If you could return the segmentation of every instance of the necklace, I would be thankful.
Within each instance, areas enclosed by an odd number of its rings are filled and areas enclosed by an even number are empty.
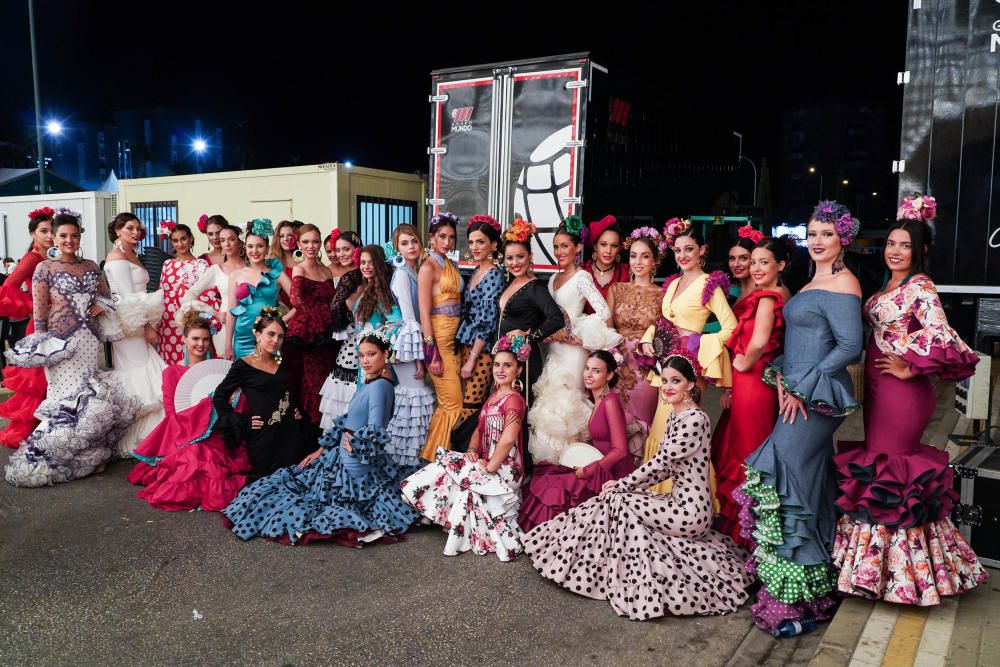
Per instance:
[[[614,262],[605,269],[601,268],[596,260],[594,260],[591,265],[592,269],[600,274],[605,275],[613,271],[615,264]]]

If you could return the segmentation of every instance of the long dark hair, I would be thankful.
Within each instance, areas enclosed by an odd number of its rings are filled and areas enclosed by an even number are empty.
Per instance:
[[[587,359],[594,358],[599,359],[605,364],[606,368],[611,374],[608,383],[609,389],[614,389],[618,383],[619,379],[619,375],[617,374],[618,366],[617,362],[612,354],[605,350],[595,350],[588,355]]]
[[[701,389],[696,385],[698,379],[692,364],[688,359],[680,355],[674,355],[669,357],[663,367],[668,368],[678,371],[684,378],[690,382],[694,382],[695,386],[690,391],[692,400],[696,403],[700,403],[701,397]]]
[[[384,315],[388,315],[392,310],[394,303],[390,286],[391,272],[387,264],[383,249],[377,245],[367,245],[360,250],[361,254],[368,254],[372,259],[374,266],[374,272],[357,304],[357,317],[362,322],[367,322],[375,311],[376,307],[380,307]]]
[[[778,285],[782,284],[789,269],[791,262],[790,244],[788,240],[783,238],[770,237],[766,237],[753,246],[754,249],[765,249],[772,253],[776,262],[785,262],[785,268],[778,271]]]
[[[894,230],[901,229],[909,234],[911,245],[911,267],[907,279],[917,274],[926,273],[925,261],[933,241],[933,230],[929,223],[924,220],[903,219],[892,223],[888,229],[887,236]],[[883,287],[883,289],[889,278],[888,272]]]

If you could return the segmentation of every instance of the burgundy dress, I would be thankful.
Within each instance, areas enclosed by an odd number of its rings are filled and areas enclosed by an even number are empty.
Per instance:
[[[334,366],[335,360],[333,342],[329,334],[333,321],[333,315],[330,307],[335,291],[332,279],[318,281],[302,276],[292,278],[290,300],[297,312],[289,323],[286,339],[285,354],[288,364],[293,402],[302,407],[304,416],[314,425],[319,425],[321,417],[320,408],[320,389]]]
[[[838,520],[833,555],[840,592],[897,603],[924,606],[940,604],[941,597],[960,594],[987,580],[987,573],[948,516],[957,497],[947,453],[919,441],[934,412],[937,398],[930,376],[937,375],[950,382],[972,376],[979,358],[949,326],[932,280],[919,274],[895,289],[872,296],[865,305],[865,314],[874,329],[866,350],[864,416],[865,442],[841,442],[834,460],[840,477],[837,504],[844,515]],[[905,381],[881,372],[874,362],[886,354],[896,354],[908,363],[915,376]]]
[[[619,479],[635,470],[633,459],[629,454],[624,411],[618,392],[609,391],[592,414],[588,427],[593,446],[604,454],[603,458],[584,467],[586,479],[578,478],[573,468],[551,463],[537,463],[530,483],[523,493],[518,523],[522,530],[527,531],[599,494],[603,485],[606,481]]]
[[[717,486],[716,493],[720,508],[715,528],[731,537],[738,543],[752,549],[753,541],[740,535],[739,513],[742,505],[733,500],[732,493],[745,481],[744,462],[771,433],[778,415],[777,392],[761,380],[765,368],[780,354],[784,337],[783,300],[781,293],[758,289],[732,307],[738,322],[736,329],[726,344],[732,357],[746,352],[752,338],[758,306],[762,298],[773,298],[775,319],[771,335],[759,360],[749,371],[744,373],[733,369],[732,405],[720,420],[712,440],[712,462],[715,470]]]
[[[612,285],[619,283],[626,283],[630,282],[630,275],[628,263],[616,263],[611,270],[611,277],[610,281],[602,285],[601,280],[608,275],[605,273],[599,274],[593,270],[594,261],[589,259],[581,264],[582,269],[589,272],[594,278],[594,282],[600,292],[602,297],[607,301],[608,292]],[[586,303],[584,311],[585,314],[593,314],[593,310],[589,303]]]

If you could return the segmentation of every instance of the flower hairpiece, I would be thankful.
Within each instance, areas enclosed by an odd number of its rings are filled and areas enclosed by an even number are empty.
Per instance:
[[[530,344],[525,336],[512,336],[506,334],[499,337],[493,347],[491,352],[494,356],[499,352],[509,352],[513,354],[518,361],[524,362],[528,360],[531,350]]]
[[[679,358],[684,360],[690,365],[694,375],[697,377],[702,377],[702,368],[696,357],[687,347],[682,341],[672,351],[658,362],[656,368],[658,374],[662,374],[663,369],[665,369],[670,360],[674,358]]]
[[[536,226],[530,222],[518,216],[503,234],[504,241],[513,242],[527,242],[536,232]]]
[[[860,221],[852,216],[848,208],[842,204],[833,200],[826,200],[818,203],[813,212],[812,219],[821,222],[833,224],[836,232],[840,237],[841,245],[845,247],[851,244],[856,237],[860,229]]]
[[[922,220],[929,223],[933,221],[936,217],[936,200],[933,196],[914,194],[904,198],[897,211],[897,220]]]
[[[616,348],[613,348],[608,351],[614,359],[618,367],[620,368],[624,365],[625,361],[623,354]]]
[[[496,219],[489,215],[485,214],[477,214],[470,218],[467,223],[467,227],[471,227],[474,223],[485,223],[499,233],[501,229],[501,225]]]
[[[157,233],[160,239],[167,239],[177,226],[175,222],[171,220],[166,220],[161,222],[157,228]]]
[[[429,226],[433,227],[442,223],[449,223],[457,229],[461,224],[461,219],[456,214],[445,211],[432,216]]]
[[[67,215],[74,217],[78,219],[82,219],[82,214],[66,207],[61,207],[56,211],[60,214]]]
[[[221,328],[221,323],[215,315],[214,310],[207,304],[203,302],[195,300],[184,304],[175,312],[174,320],[177,325],[182,328],[186,326],[188,315],[192,311],[197,313],[198,319],[208,320],[210,333],[213,335],[217,334]]]
[[[280,319],[282,316],[280,311],[277,307],[269,306],[265,306],[257,317],[254,322],[254,329],[264,318]]]
[[[198,228],[201,233],[207,233],[207,225],[209,216],[206,214],[201,214],[198,219],[196,224]]]
[[[369,324],[362,330],[358,337],[359,341],[369,337],[374,337],[383,343],[387,348],[391,348],[392,344],[392,340],[387,330],[381,327],[375,328]]]
[[[748,239],[755,244],[764,239],[764,234],[760,231],[755,229],[749,224],[739,227],[738,232],[739,237]]]
[[[584,225],[581,217],[573,214],[564,219],[563,223],[564,227],[569,234],[579,235],[583,235]]]
[[[396,249],[391,242],[384,242],[381,246],[386,257],[387,263],[397,268],[405,265],[405,259]]]
[[[664,225],[663,235],[667,242],[668,247],[673,248],[676,242],[676,239],[688,233],[691,229],[691,224],[690,220],[675,217],[668,220]]]
[[[360,267],[360,262],[361,248],[355,247],[352,253],[352,257],[353,263],[356,268]]]
[[[28,213],[29,220],[38,217],[42,217],[51,219],[55,216],[56,211],[50,207],[43,207],[32,211]]]
[[[271,220],[266,218],[258,218],[251,221],[250,226],[249,233],[266,238],[271,238],[274,234],[274,228]]]
[[[669,247],[667,239],[658,231],[654,228],[645,226],[632,231],[622,244],[623,249],[627,252],[635,240],[641,239],[645,239],[649,241],[660,254],[664,253]]]

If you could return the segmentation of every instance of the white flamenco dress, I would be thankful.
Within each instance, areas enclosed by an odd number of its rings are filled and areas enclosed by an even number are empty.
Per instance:
[[[229,311],[228,297],[229,275],[225,273],[220,265],[214,264],[185,292],[181,300],[182,305],[196,301],[200,301],[210,305],[219,324],[219,329],[212,337],[216,354],[220,356],[225,353],[226,343],[225,314]],[[217,301],[214,297],[213,290],[219,294]]]
[[[162,371],[166,366],[154,348],[145,341],[144,328],[147,323],[155,327],[161,318],[164,306],[162,292],[147,293],[148,273],[143,267],[126,260],[106,261],[104,270],[115,302],[115,312],[112,316],[125,337],[113,344],[113,368],[110,375],[121,383],[127,393],[140,399],[142,405],[135,420],[116,445],[116,456],[123,458],[130,457],[137,446],[164,417],[161,388]]]
[[[548,290],[564,315],[566,330],[579,344],[552,342],[546,346],[546,355],[542,373],[533,386],[535,400],[527,414],[530,428],[528,448],[535,463],[541,462],[558,463],[561,453],[568,445],[587,438],[587,425],[594,407],[585,393],[582,378],[582,372],[587,355],[593,350],[614,348],[622,342],[622,336],[605,324],[610,317],[609,307],[594,283],[592,275],[588,271],[579,270],[558,289],[552,289],[556,274],[549,278]],[[591,314],[584,314],[584,308],[588,303],[595,312]]]

